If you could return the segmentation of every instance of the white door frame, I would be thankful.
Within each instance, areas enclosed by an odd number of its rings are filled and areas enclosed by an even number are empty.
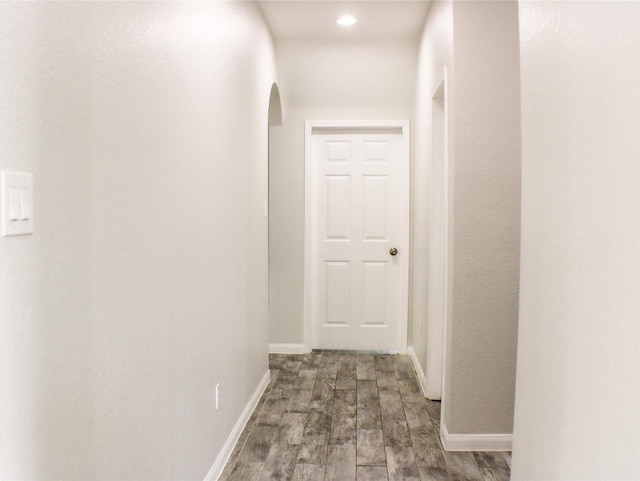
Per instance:
[[[331,130],[392,129],[399,129],[402,133],[401,147],[402,151],[401,182],[406,188],[403,192],[402,205],[401,242],[399,250],[408,254],[399,259],[402,272],[402,284],[400,289],[401,299],[401,307],[399,327],[399,350],[400,354],[406,354],[408,341],[408,307],[409,285],[409,247],[410,237],[409,233],[410,209],[410,122],[406,120],[342,120],[336,121],[305,121],[305,229],[304,294],[304,344],[306,352],[310,352],[313,345],[312,306],[311,302],[312,298],[311,282],[312,274],[312,261],[311,248],[313,237],[313,227],[312,223],[313,207],[314,188],[312,162],[313,157],[312,146],[312,137],[314,131]]]
[[[446,360],[447,329],[449,324],[448,317],[451,310],[449,304],[451,299],[450,290],[450,263],[449,258],[451,250],[449,245],[451,224],[450,205],[451,180],[449,173],[448,138],[448,99],[447,70],[445,65],[432,91],[431,100],[431,146],[432,150],[429,182],[434,183],[434,176],[432,170],[436,162],[441,162],[442,177],[435,179],[435,183],[443,181],[439,200],[433,197],[438,190],[430,187],[431,194],[429,200],[430,204],[441,210],[443,224],[431,226],[441,230],[441,256],[439,260],[442,271],[441,283],[442,295],[441,304],[442,310],[439,317],[428,319],[426,338],[426,365],[425,374],[426,378],[425,395],[430,399],[441,399],[443,411],[445,406],[444,393],[446,380],[444,375]],[[434,123],[434,110],[437,103],[442,104],[438,107],[440,124],[441,129],[436,130]],[[438,143],[441,150],[437,159],[433,148]],[[440,135],[439,139],[433,138],[435,134]],[[429,222],[433,222],[431,216]],[[437,267],[431,266],[431,270]]]

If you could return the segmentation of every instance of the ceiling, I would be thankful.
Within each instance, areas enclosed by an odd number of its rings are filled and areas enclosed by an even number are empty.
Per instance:
[[[405,37],[418,37],[422,30],[430,2],[426,0],[361,0],[353,1],[331,0],[264,0],[259,2],[266,20],[276,40],[359,40],[379,38],[383,39]],[[353,16],[359,21],[351,27],[342,27],[336,24],[337,17],[347,14]]]

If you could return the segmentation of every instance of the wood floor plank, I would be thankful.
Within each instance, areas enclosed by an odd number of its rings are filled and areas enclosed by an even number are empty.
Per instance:
[[[313,394],[313,390],[309,389],[304,389],[298,390],[294,389],[291,393],[291,396],[288,401],[286,408],[286,412],[309,412],[312,398]]]
[[[373,400],[377,402],[379,400],[378,391],[377,381],[375,380],[358,380],[356,384],[357,390],[357,397],[358,401],[362,401]]]
[[[483,477],[483,481],[510,481],[510,470],[502,468],[482,468],[481,471]]]
[[[269,356],[269,368],[272,369],[280,369],[286,360],[286,356],[281,354],[276,354],[270,353]]]
[[[283,364],[280,370],[283,373],[293,373],[297,374],[302,364],[301,358],[295,358],[292,356],[288,356],[288,358]]]
[[[261,474],[260,481],[269,481],[290,479],[296,466],[296,462],[298,446],[283,444],[273,444],[270,450],[266,460]]]
[[[329,444],[356,444],[356,418],[350,414],[334,414],[332,424],[331,434],[329,440]]]
[[[386,466],[386,458],[383,434],[382,429],[373,429],[371,430],[363,429],[357,431],[357,465],[382,466]]]
[[[380,401],[382,424],[385,442],[385,446],[395,446],[408,447],[412,445],[411,438],[405,415],[403,406],[400,395],[398,391],[380,391]]]
[[[331,431],[332,419],[332,415],[324,412],[319,412],[315,411],[310,413],[305,426],[303,433],[305,437],[311,436],[319,434],[324,434],[328,435]]]
[[[473,455],[477,463],[480,468],[488,468],[493,469],[497,468],[502,469],[509,469],[509,465],[506,458],[505,454],[509,454],[504,452],[472,452]]]
[[[288,401],[287,399],[267,399],[264,404],[256,421],[258,425],[262,425],[279,426],[282,416],[285,412]]]
[[[259,481],[265,464],[261,462],[241,462],[236,464],[231,472],[227,477],[220,478],[225,481]]]
[[[329,445],[327,457],[327,462],[324,481],[355,481],[356,477],[356,445],[344,444],[346,445]]]
[[[412,441],[406,421],[399,419],[386,419],[382,418],[382,428],[384,436],[385,446],[406,447],[412,447]]]
[[[317,374],[318,373],[317,369],[301,369],[298,373],[296,381],[294,385],[294,389],[309,389],[313,390],[315,385]]]
[[[318,367],[318,378],[325,379],[336,379],[337,375],[337,371],[339,358],[339,355],[331,354],[325,354],[322,358],[320,363]]]
[[[412,436],[429,437],[436,433],[435,429],[431,421],[426,404],[425,402],[411,403],[406,403],[405,401],[404,406],[405,414],[410,432]]]
[[[368,400],[363,402],[359,402],[357,406],[357,415],[356,424],[358,429],[381,429],[382,423],[381,425],[380,405],[378,400]]]
[[[432,421],[438,433],[440,430],[441,404],[439,401],[432,401],[426,400],[427,406]]]
[[[444,451],[445,458],[451,477],[452,481],[483,481],[483,476],[474,457],[471,452],[464,452]]]
[[[406,356],[395,356],[393,359],[394,369],[395,367],[396,376],[398,380],[411,380],[416,378],[414,369],[411,360]]]
[[[312,398],[313,401],[321,401],[325,402],[334,400],[335,386],[335,380],[329,379],[322,379],[318,378],[313,389],[313,393]]]
[[[374,359],[375,367],[377,371],[394,371],[395,369],[393,361],[393,355],[387,355],[381,354],[383,355],[374,355]]]
[[[415,379],[411,380],[397,380],[399,391],[400,391],[403,402],[426,402],[418,383]]]
[[[398,385],[395,373],[395,371],[376,371],[376,377],[379,391],[385,391],[394,390],[394,391],[398,390]]]
[[[355,389],[351,390],[345,390],[337,390],[335,391],[333,407],[333,414],[347,414],[352,416],[356,416],[357,410],[357,392]]]
[[[499,454],[505,461],[509,468],[510,470],[511,466],[511,457],[512,453],[509,451],[500,451],[502,452],[498,452],[495,454]]]
[[[443,452],[437,437],[429,439],[413,437],[413,443],[416,462],[420,475],[422,481],[447,481],[449,478],[447,467]]]
[[[357,466],[357,481],[388,481],[387,471],[387,467],[373,466]]]
[[[305,353],[302,357],[301,369],[317,369],[322,361],[323,355],[322,353]]]
[[[291,479],[291,481],[323,481],[325,472],[325,465],[305,464],[297,464]]]
[[[303,437],[303,432],[308,421],[309,414],[305,413],[285,413],[282,418],[281,426],[279,434],[278,433],[277,443],[288,444],[301,444]]]
[[[356,377],[357,373],[356,369],[357,363],[357,359],[355,355],[341,355],[338,365],[336,385],[336,389],[356,389]]]
[[[373,356],[357,356],[356,372],[356,376],[357,380],[376,380],[376,372],[375,367],[374,360]]]
[[[380,399],[380,404],[381,414],[383,418],[403,418],[405,417],[403,404],[400,395],[398,391],[382,391],[379,393]]]
[[[278,384],[273,386],[269,393],[268,398],[271,399],[289,399],[291,395],[291,392],[293,388],[293,384]]]
[[[264,462],[266,459],[271,446],[275,443],[279,434],[280,428],[279,426],[269,425],[256,425],[252,430],[250,435],[247,439],[247,441],[239,456],[248,462]]]
[[[328,445],[325,438],[325,441],[318,440],[317,441],[311,440],[304,441],[299,447],[297,458],[297,463],[302,464],[311,464],[322,465],[326,464]]]
[[[389,481],[420,481],[420,475],[415,460],[414,452],[412,447],[387,446],[386,449],[387,465]]]

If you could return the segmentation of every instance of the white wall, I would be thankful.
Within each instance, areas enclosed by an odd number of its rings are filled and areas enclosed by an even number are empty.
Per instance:
[[[34,172],[36,230],[30,237],[0,238],[0,479],[203,479],[267,367],[267,224],[263,214],[267,174],[267,107],[275,70],[271,39],[257,8],[251,3],[5,3],[0,5],[0,132],[0,168]],[[214,382],[222,382],[221,409],[214,411]]]
[[[311,120],[411,119],[417,44],[403,38],[397,41],[374,41],[367,44],[277,41],[279,83],[285,107],[283,126],[271,129],[270,149],[269,196],[269,228],[270,292],[269,296],[270,344],[302,344],[304,340],[303,284],[304,264],[304,121]]]
[[[520,4],[521,45],[523,198],[522,203],[522,269],[516,405],[512,480],[636,480],[640,472],[640,407],[640,320],[640,211],[640,137],[637,130],[640,123],[640,33],[638,26],[640,3],[629,2],[526,2]]]
[[[305,109],[348,109],[353,108],[372,109],[408,107],[412,105],[414,94],[415,65],[417,42],[409,38],[389,39],[380,38],[358,41],[345,39],[341,41],[321,40],[277,40],[277,57],[281,91],[286,93],[286,108]]]

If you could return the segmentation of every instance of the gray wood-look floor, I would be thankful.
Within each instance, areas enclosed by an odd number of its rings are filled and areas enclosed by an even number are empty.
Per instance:
[[[423,398],[410,358],[400,355],[368,355],[325,352],[299,355],[270,355],[271,382],[246,426],[220,479],[224,481],[260,481],[275,480],[322,481],[508,481],[510,476],[510,452],[444,452],[439,439],[440,403]]]

